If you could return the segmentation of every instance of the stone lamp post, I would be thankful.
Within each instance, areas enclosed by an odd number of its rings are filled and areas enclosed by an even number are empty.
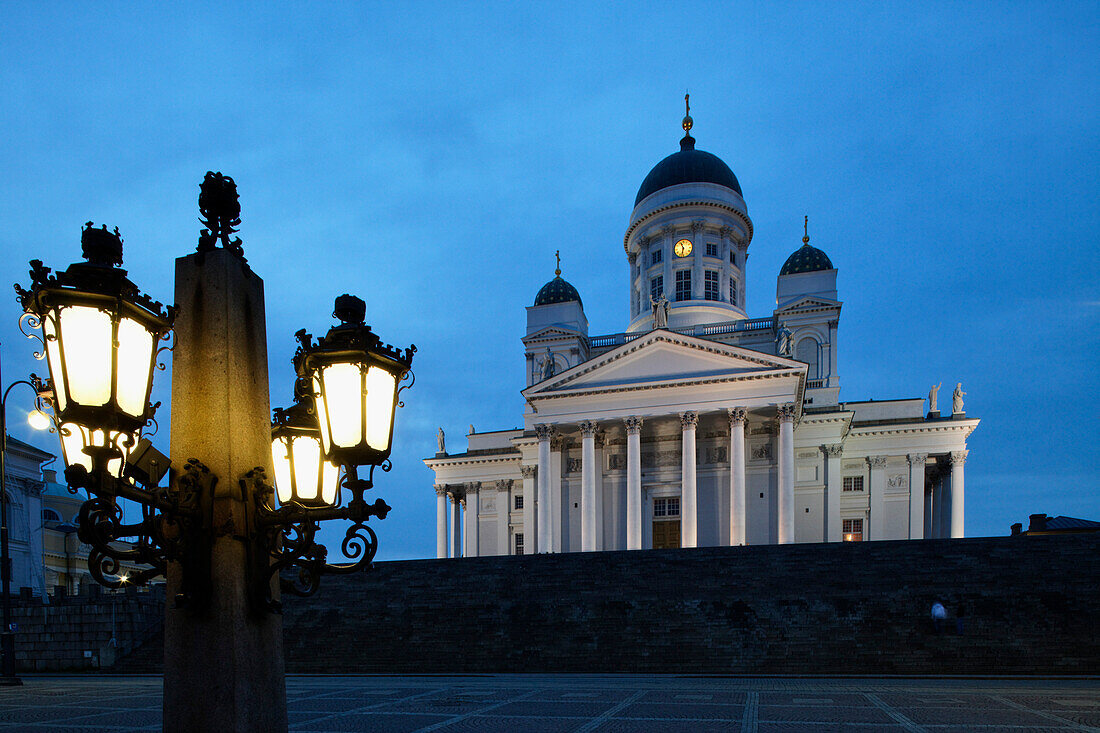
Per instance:
[[[85,260],[55,274],[33,260],[30,289],[15,286],[29,325],[50,367],[50,379],[37,387],[61,438],[69,490],[88,492],[77,523],[81,541],[90,545],[89,570],[97,581],[112,588],[165,576],[168,588],[165,624],[163,728],[167,731],[269,731],[287,729],[279,591],[312,595],[323,575],[368,569],[377,549],[377,538],[366,522],[390,511],[384,500],[366,501],[376,466],[388,470],[397,394],[411,384],[412,347],[403,351],[382,344],[362,321],[362,301],[345,295],[336,301],[341,324],[315,346],[299,333],[297,409],[276,412],[275,426],[270,421],[263,281],[248,267],[239,238],[228,239],[240,222],[238,197],[233,179],[209,172],[200,189],[199,204],[205,226],[196,252],[176,260],[175,305],[167,308],[140,292],[122,269],[122,238],[88,223],[81,236]],[[174,335],[170,459],[157,452],[142,435],[156,423],[149,397],[160,354]],[[328,564],[326,548],[314,540],[321,520],[351,521],[342,547],[352,563]],[[123,506],[140,504],[142,522],[125,524]],[[123,561],[148,565],[147,570],[120,576]],[[294,582],[280,576],[283,569],[296,569]],[[167,487],[158,485],[171,463]]]

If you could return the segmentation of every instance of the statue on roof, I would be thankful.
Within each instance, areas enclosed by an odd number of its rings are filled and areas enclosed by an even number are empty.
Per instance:
[[[952,407],[952,414],[964,414],[963,405],[963,397],[967,394],[961,390],[961,381],[956,387],[953,394]]]
[[[438,453],[445,453],[445,434],[443,428],[439,427],[437,434]]]
[[[929,407],[929,412],[938,412],[937,399],[938,401],[938,392],[943,382],[932,386],[928,395]]]

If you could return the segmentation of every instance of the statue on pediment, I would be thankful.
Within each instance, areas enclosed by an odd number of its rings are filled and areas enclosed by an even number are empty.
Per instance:
[[[439,427],[437,434],[438,453],[445,453],[445,434],[443,428]]]

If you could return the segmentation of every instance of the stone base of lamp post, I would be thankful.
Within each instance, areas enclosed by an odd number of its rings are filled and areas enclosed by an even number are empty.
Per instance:
[[[244,500],[239,481],[256,466],[271,472],[271,440],[264,296],[262,282],[234,252],[219,248],[177,259],[175,300],[179,310],[175,326],[176,347],[173,358],[171,459],[177,468],[196,457],[217,477],[206,511],[212,515],[213,536],[208,538],[210,577],[205,602],[185,590],[182,569],[176,562],[169,565],[165,631],[163,727],[165,731],[205,730],[274,731],[287,729],[281,617],[257,607],[252,576],[258,563],[266,562],[250,541],[254,511]],[[172,602],[181,593],[181,606]]]

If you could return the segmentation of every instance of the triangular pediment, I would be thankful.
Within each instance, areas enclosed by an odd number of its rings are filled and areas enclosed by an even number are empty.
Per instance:
[[[802,375],[807,367],[800,362],[735,346],[710,341],[658,329],[535,385],[522,392],[527,399],[593,391],[612,391],[624,388],[651,388],[691,383],[753,379],[766,375]]]
[[[818,296],[806,296],[783,305],[775,311],[778,313],[792,311],[816,309],[821,308],[836,308],[842,304],[838,301]]]
[[[577,331],[572,331],[561,327],[551,326],[527,335],[521,341],[526,344],[533,341],[546,340],[551,340],[563,338],[575,338],[579,335]]]

